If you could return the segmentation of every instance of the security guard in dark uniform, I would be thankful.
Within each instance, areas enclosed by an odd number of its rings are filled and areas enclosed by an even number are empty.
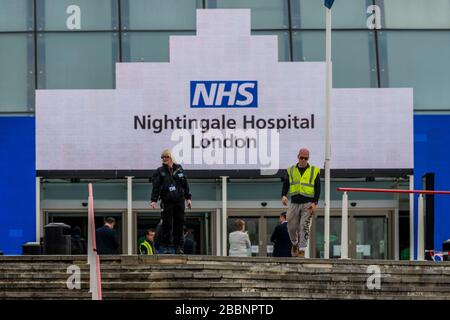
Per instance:
[[[172,155],[170,150],[164,150],[161,155],[163,165],[157,169],[153,176],[153,189],[151,199],[151,208],[156,208],[156,204],[159,199],[161,200],[162,235],[161,240],[162,253],[169,253],[169,246],[171,242],[171,232],[173,236],[173,242],[176,254],[183,254],[183,227],[185,219],[185,200],[188,208],[191,208],[192,204],[188,181],[184,171],[181,165],[174,163]]]

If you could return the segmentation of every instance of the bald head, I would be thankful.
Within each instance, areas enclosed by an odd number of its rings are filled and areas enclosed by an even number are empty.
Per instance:
[[[309,150],[305,148],[301,148],[303,149],[300,149],[297,158],[298,156],[298,163],[301,168],[305,167],[308,165],[309,155]]]

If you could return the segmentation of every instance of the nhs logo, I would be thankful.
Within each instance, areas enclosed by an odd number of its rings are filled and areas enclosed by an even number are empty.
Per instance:
[[[248,81],[190,81],[190,104],[191,108],[258,108],[258,85],[257,81]]]

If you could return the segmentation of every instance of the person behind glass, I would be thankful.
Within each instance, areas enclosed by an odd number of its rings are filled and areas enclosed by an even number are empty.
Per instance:
[[[117,221],[112,217],[107,217],[105,220],[105,224],[100,228],[96,229],[96,240],[97,252],[99,255],[108,254],[117,254],[118,252],[119,245],[117,231],[113,229]]]
[[[274,244],[273,257],[291,257],[291,248],[292,244],[289,235],[288,231],[287,226],[286,212],[282,212],[279,217],[280,224],[276,226],[271,236],[270,241]]]
[[[87,245],[85,240],[81,235],[81,228],[78,226],[74,226],[71,232],[71,254],[74,255],[83,255],[87,253]]]
[[[161,245],[162,253],[166,254],[170,253],[169,248],[172,241],[175,247],[175,254],[184,254],[183,247],[183,229],[185,217],[185,201],[188,208],[192,208],[192,201],[187,178],[181,165],[175,163],[171,151],[166,149],[162,152],[161,157],[163,164],[157,169],[152,178],[153,184],[150,207],[155,209],[159,198],[161,201],[161,212],[162,224],[161,228],[162,232]],[[170,238],[172,233],[173,239]]]
[[[191,230],[185,226],[183,227],[184,239],[184,253],[187,254],[195,254],[196,250],[196,242],[192,233]]]
[[[229,256],[234,256],[243,257],[252,255],[248,253],[251,252],[251,243],[247,232],[245,232],[245,223],[242,219],[238,219],[234,221],[236,231],[229,233],[229,246],[230,244],[229,252]]]

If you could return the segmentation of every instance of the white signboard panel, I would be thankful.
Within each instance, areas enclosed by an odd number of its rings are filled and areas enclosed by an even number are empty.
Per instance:
[[[250,36],[250,9],[224,10],[197,10],[197,36],[171,36],[170,41],[170,63],[118,63],[116,69],[116,90],[37,90],[36,101],[37,170],[150,170],[160,166],[160,151],[168,148],[173,150],[176,160],[187,169],[205,170],[244,169],[273,173],[296,162],[296,155],[300,147],[310,148],[312,163],[321,167],[324,163],[325,115],[325,64],[321,62],[278,62],[277,36]],[[413,167],[413,124],[412,89],[333,89],[333,122],[332,169],[408,169]]]

